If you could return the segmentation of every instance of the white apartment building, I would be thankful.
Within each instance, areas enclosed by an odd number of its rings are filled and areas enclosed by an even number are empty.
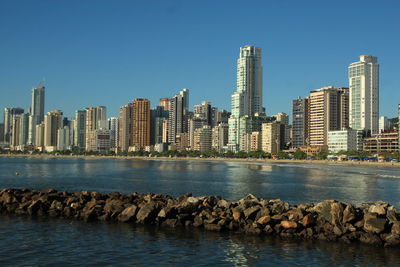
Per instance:
[[[349,103],[350,111],[349,117],[351,129],[370,131],[372,135],[378,133],[379,127],[378,123],[379,113],[379,65],[377,62],[377,57],[368,55],[360,55],[360,61],[351,63],[348,68],[349,85],[350,93],[350,99]]]

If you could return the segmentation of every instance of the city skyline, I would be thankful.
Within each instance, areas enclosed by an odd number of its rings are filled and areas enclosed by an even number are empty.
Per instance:
[[[0,80],[1,106],[29,108],[30,99],[29,90],[45,77],[47,81],[46,92],[46,112],[60,108],[68,118],[72,117],[77,110],[90,106],[106,105],[110,116],[117,116],[119,108],[127,99],[148,98],[154,107],[160,97],[168,97],[182,88],[190,88],[192,104],[208,101],[221,109],[230,109],[229,95],[236,89],[235,61],[239,48],[249,44],[263,49],[262,60],[264,81],[263,100],[268,116],[283,111],[290,114],[292,98],[307,95],[309,91],[329,85],[337,87],[348,86],[347,66],[363,54],[378,56],[381,69],[380,100],[380,114],[390,117],[396,117],[396,106],[400,98],[397,79],[399,54],[394,53],[398,39],[398,22],[395,18],[396,2],[388,1],[382,6],[369,1],[347,3],[344,10],[344,2],[326,3],[298,3],[294,1],[268,3],[256,2],[259,8],[253,10],[255,16],[244,15],[240,22],[234,15],[241,9],[250,9],[234,1],[229,4],[205,2],[201,4],[172,2],[168,4],[160,2],[156,5],[120,3],[112,6],[100,1],[95,5],[88,3],[56,6],[46,1],[39,3],[22,5],[5,2],[0,25],[12,25],[6,28],[0,27],[0,33],[9,37],[1,43],[4,53],[0,68],[4,78]],[[352,18],[351,30],[346,20],[330,21],[329,17],[338,14]],[[33,14],[44,8],[47,15],[39,19]],[[110,17],[108,25],[97,18],[105,14]],[[376,20],[363,20],[364,15],[372,12]],[[209,11],[209,22],[203,20],[202,11]],[[33,38],[35,33],[42,42],[25,42]],[[185,25],[181,25],[183,18],[190,18]],[[73,18],[66,15],[68,10],[73,11]],[[164,21],[165,26],[150,20]],[[367,34],[375,37],[366,39]],[[64,19],[56,20],[57,15]]]

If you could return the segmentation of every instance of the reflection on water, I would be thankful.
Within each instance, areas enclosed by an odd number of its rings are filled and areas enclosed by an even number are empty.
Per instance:
[[[283,240],[271,237],[245,236],[241,234],[218,233],[206,232],[196,229],[158,229],[154,227],[135,226],[127,224],[97,223],[88,223],[59,219],[48,219],[0,216],[0,247],[1,251],[0,264],[5,265],[63,265],[74,262],[81,265],[84,258],[89,264],[112,265],[167,265],[225,265],[248,266],[282,265],[287,266],[394,266],[400,262],[400,256],[397,249],[379,248],[357,244],[350,244],[314,241],[303,241]]]
[[[399,207],[400,201],[397,197],[400,192],[400,170],[396,168],[381,169],[367,166],[348,166],[286,163],[241,162],[166,160],[108,159],[72,159],[50,158],[46,159],[30,158],[0,158],[0,187],[24,187],[40,189],[52,187],[59,190],[74,191],[84,190],[105,192],[118,191],[123,193],[138,192],[151,192],[169,194],[173,196],[178,196],[190,192],[196,195],[220,195],[230,200],[237,200],[250,193],[263,198],[272,199],[279,198],[293,203],[308,202],[316,202],[326,199],[334,199],[352,202],[357,204],[379,200],[387,201]],[[19,172],[20,176],[15,176],[15,171]]]

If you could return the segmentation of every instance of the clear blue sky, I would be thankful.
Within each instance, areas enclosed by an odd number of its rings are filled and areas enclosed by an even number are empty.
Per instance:
[[[400,99],[400,21],[399,17],[400,1],[371,0],[333,1],[308,0],[246,1],[189,1],[114,1],[88,0],[84,1],[0,0],[0,107],[20,106],[26,108],[30,106],[31,88],[37,85],[44,76],[47,82],[46,97],[46,112],[55,109],[61,109],[68,118],[73,115],[75,110],[96,105],[107,105],[109,116],[117,116],[119,107],[137,98],[148,98],[155,107],[160,97],[171,97],[184,87],[190,89],[190,107],[207,99],[218,107],[230,110],[230,95],[236,90],[236,64],[239,48],[244,45],[254,45],[263,48],[264,86],[264,105],[269,116],[278,112],[291,113],[291,100],[299,96],[307,96],[310,90],[328,85],[348,86],[347,65],[358,60],[361,54],[377,55],[380,65],[380,115],[395,117]]]

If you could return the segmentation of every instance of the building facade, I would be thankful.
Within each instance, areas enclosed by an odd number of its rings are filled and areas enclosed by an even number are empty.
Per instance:
[[[292,147],[297,148],[307,145],[306,143],[308,136],[308,98],[303,98],[298,97],[298,98],[292,101]]]
[[[263,123],[262,125],[262,129],[261,146],[263,151],[269,153],[273,154],[277,154],[280,150],[280,123],[278,122],[272,122],[268,123]]]
[[[36,87],[32,88],[31,115],[30,113],[29,122],[29,126],[28,143],[30,144],[34,144],[35,140],[36,128],[36,126],[44,121],[45,107],[45,87],[43,82],[41,83],[40,83],[38,87]]]
[[[63,126],[63,113],[59,110],[55,110],[50,112],[49,112],[45,115],[44,120],[44,147],[47,152],[52,152],[56,150],[57,150],[57,145],[58,129],[62,128]]]
[[[347,99],[341,96],[347,93],[346,88],[336,88],[332,86],[328,86],[317,90],[311,91],[308,102],[308,131],[307,135],[310,146],[321,146],[319,147],[327,148],[328,131],[341,130],[347,123],[345,120],[346,116],[342,116],[342,113],[346,113],[347,103],[341,103]]]
[[[229,125],[229,138],[228,149],[232,151],[238,151],[240,148],[240,143],[241,137],[239,132],[240,124],[240,117],[245,115],[249,116],[253,116],[257,113],[263,113],[262,99],[262,72],[261,49],[253,46],[245,46],[240,48],[240,54],[237,63],[237,88],[236,92],[232,94],[231,101],[231,109],[232,113],[228,121]]]
[[[353,151],[362,150],[362,131],[352,130],[354,129],[342,129],[344,130],[330,131],[328,133],[328,150],[333,153],[337,153],[341,151]]]
[[[350,91],[349,111],[350,127],[353,129],[366,131],[367,133],[374,134],[378,133],[379,127],[378,123],[379,113],[379,65],[377,61],[377,57],[368,55],[361,55],[359,61],[350,64],[348,68],[349,85]]]
[[[98,130],[107,130],[107,115],[106,117],[107,110],[105,106],[97,106],[95,107],[90,107],[86,108],[86,130],[85,139],[86,137],[85,147],[86,151],[96,151],[96,135],[95,131]]]
[[[189,103],[189,89],[183,89],[180,93],[174,96],[171,100],[171,106],[169,111],[168,128],[168,143],[176,143],[176,135],[180,133],[188,133],[188,115],[189,111],[188,107]]]
[[[150,122],[151,124],[150,115],[150,101],[147,99],[139,98],[134,100],[133,105],[133,119],[134,117],[133,124],[133,146],[138,147],[136,148],[142,149],[147,146],[150,146]]]

